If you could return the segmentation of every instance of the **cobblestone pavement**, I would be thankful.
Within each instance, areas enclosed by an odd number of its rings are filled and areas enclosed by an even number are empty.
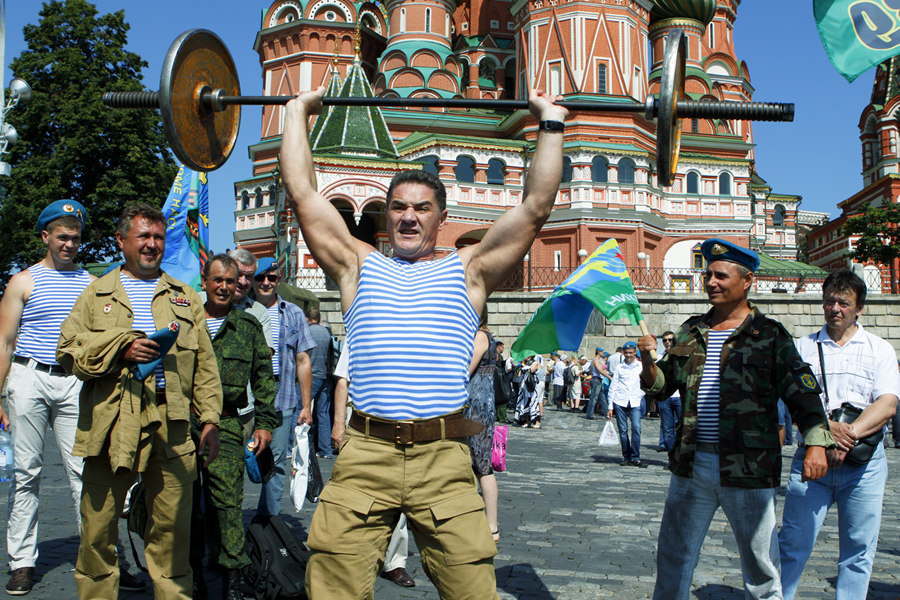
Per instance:
[[[622,600],[650,598],[654,584],[657,535],[670,475],[664,468],[664,454],[655,452],[659,428],[658,419],[643,420],[642,456],[650,468],[619,467],[619,448],[597,447],[603,420],[590,422],[582,416],[547,408],[542,430],[510,428],[508,471],[499,474],[501,543],[495,563],[500,598],[507,600],[591,599],[613,597]],[[73,570],[78,541],[64,473],[51,435],[48,440],[40,519],[38,575],[40,579],[29,597],[62,600],[76,597]],[[740,563],[733,537],[720,510],[712,524],[694,578],[694,599],[743,599]],[[900,450],[887,450],[890,469],[879,544],[868,600],[897,600],[900,595],[900,498],[897,482],[900,475]],[[838,545],[836,510],[831,510],[801,583],[798,598],[833,599],[836,578]],[[439,596],[424,574],[419,557],[413,553],[407,567],[418,585],[408,590],[378,578],[375,595],[376,600],[403,598],[437,600]],[[308,505],[297,515],[285,497],[285,518],[303,538],[314,508]],[[256,505],[258,487],[248,483],[244,521],[249,522]],[[132,562],[124,520],[121,527],[121,556]],[[211,599],[220,597],[219,577],[207,571]],[[786,481],[792,449],[786,448],[782,481]],[[122,599],[150,598],[148,593],[121,593]],[[321,460],[327,478],[333,462]],[[1,494],[9,484],[0,484]],[[411,537],[410,552],[416,551]],[[5,539],[5,522],[0,533]]]

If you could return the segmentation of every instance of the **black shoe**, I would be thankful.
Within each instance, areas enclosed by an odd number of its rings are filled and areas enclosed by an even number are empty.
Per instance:
[[[656,451],[659,452],[667,452],[667,451],[664,446],[659,446]]]
[[[630,462],[631,466],[637,467],[640,468],[646,468],[649,466],[648,465],[639,460],[633,460],[631,461]]]
[[[631,466],[632,464],[632,462],[626,459],[624,459],[618,464],[621,466]]]
[[[595,417],[589,416],[584,417],[588,420],[596,420]]]
[[[29,593],[33,587],[34,567],[24,567],[14,570],[10,573],[11,577],[6,586],[6,592],[10,595],[25,595]]]
[[[136,592],[145,591],[147,588],[147,584],[120,566],[119,590],[123,591]]]
[[[415,582],[411,575],[403,567],[399,567],[389,571],[383,571],[380,576],[402,587],[415,587]]]
[[[241,591],[241,586],[242,580],[240,570],[227,570],[223,575],[222,600],[244,600],[244,597]]]
[[[192,565],[193,575],[193,585],[192,600],[205,600],[208,596],[208,591],[207,584],[205,580],[204,571],[202,565],[198,565],[196,566]]]

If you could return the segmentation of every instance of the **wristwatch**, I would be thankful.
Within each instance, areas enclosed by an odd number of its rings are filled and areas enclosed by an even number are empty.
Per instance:
[[[560,121],[552,120],[545,120],[539,122],[539,130],[564,132],[565,127],[565,123]]]

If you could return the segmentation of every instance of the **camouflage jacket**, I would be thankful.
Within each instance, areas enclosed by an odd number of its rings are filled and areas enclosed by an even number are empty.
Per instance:
[[[231,309],[212,341],[221,379],[223,394],[223,408],[241,409],[248,405],[248,382],[256,400],[255,408],[256,428],[273,432],[277,424],[277,418],[274,408],[274,401],[277,388],[274,378],[270,351],[261,325],[255,317],[239,309]]]
[[[720,481],[723,486],[746,488],[770,488],[779,486],[781,470],[781,446],[779,438],[777,400],[783,399],[808,445],[834,446],[820,398],[818,384],[808,364],[802,361],[791,336],[780,323],[767,317],[751,304],[751,313],[724,343],[721,355],[719,433]],[[660,400],[668,398],[677,390],[681,392],[682,410],[670,459],[669,469],[676,475],[691,478],[696,445],[697,413],[697,396],[705,365],[708,336],[712,316],[711,312],[684,321],[676,337],[675,344],[657,364],[657,380],[646,391]]]

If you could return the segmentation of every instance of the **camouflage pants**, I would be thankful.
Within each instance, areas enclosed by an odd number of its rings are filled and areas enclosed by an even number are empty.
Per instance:
[[[190,559],[193,566],[202,562],[206,543],[209,549],[208,567],[212,569],[239,569],[249,564],[249,560],[244,552],[245,532],[242,519],[242,507],[244,495],[244,451],[242,427],[238,417],[223,417],[219,423],[220,452],[216,460],[201,472],[201,476],[195,483],[191,530],[191,542]],[[195,443],[199,444],[201,429],[196,415],[191,414],[191,430]]]

